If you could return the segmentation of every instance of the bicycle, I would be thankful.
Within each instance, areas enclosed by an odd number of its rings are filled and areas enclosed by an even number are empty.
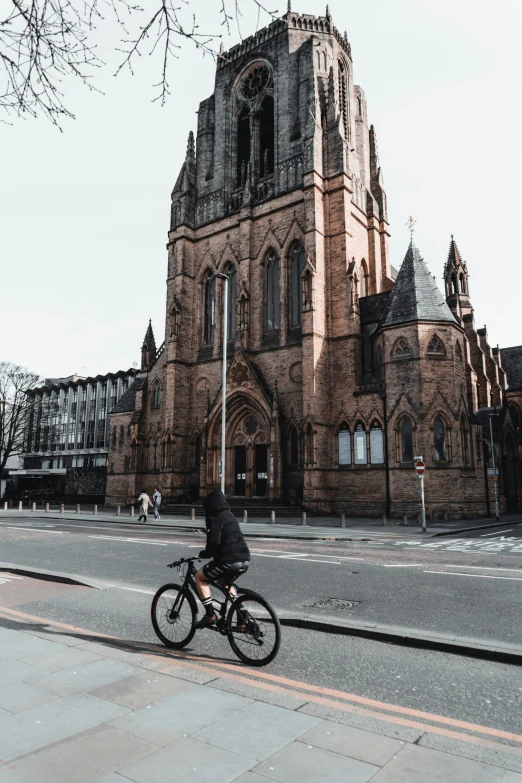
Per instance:
[[[224,595],[224,602],[213,599],[218,623],[210,628],[227,637],[232,649],[239,659],[252,666],[263,666],[273,661],[279,650],[281,638],[280,623],[274,610],[262,596],[248,589],[236,587],[237,596],[231,595],[230,589],[236,578],[232,578],[228,587],[224,587],[214,582],[210,583]],[[198,557],[183,558],[168,565],[169,568],[176,568],[183,579],[182,585],[172,583],[166,584],[157,591],[151,604],[151,615],[154,631],[163,644],[169,648],[180,649],[189,644],[195,633],[196,618],[198,613],[195,595],[197,595],[194,577],[196,573],[194,562],[202,559]]]

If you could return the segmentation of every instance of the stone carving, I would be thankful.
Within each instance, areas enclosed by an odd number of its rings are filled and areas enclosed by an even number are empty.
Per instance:
[[[210,384],[208,378],[204,377],[200,377],[196,383],[196,390],[197,394],[201,395],[205,395],[209,390]]]
[[[303,375],[302,364],[301,362],[296,362],[290,366],[289,371],[289,376],[291,380],[295,383],[302,383],[303,379]]]
[[[252,99],[262,92],[263,89],[269,85],[270,81],[270,72],[266,66],[261,65],[256,67],[247,74],[242,83],[242,91],[244,96],[248,99]]]
[[[256,417],[251,415],[244,421],[243,428],[245,433],[250,436],[254,435],[254,434],[258,428],[258,421]]]
[[[248,370],[246,366],[238,363],[230,369],[230,378],[232,385],[236,386],[240,386],[247,380],[248,376]]]

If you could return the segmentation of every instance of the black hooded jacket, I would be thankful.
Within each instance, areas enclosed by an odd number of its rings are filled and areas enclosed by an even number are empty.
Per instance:
[[[210,492],[203,502],[206,517],[207,539],[205,553],[217,563],[221,564],[250,561],[250,553],[238,521],[230,510],[224,494],[219,489]]]

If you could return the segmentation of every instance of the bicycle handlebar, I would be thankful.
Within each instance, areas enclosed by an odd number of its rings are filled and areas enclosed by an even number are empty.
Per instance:
[[[186,558],[182,558],[178,561],[171,563],[166,567],[173,568],[180,566],[185,563],[192,563],[195,561],[199,561],[203,559],[198,556],[193,556],[195,557]]]

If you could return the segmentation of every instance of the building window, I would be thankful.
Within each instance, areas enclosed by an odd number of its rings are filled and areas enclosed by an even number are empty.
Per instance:
[[[267,96],[264,100],[261,109],[259,119],[260,155],[261,155],[260,168],[261,177],[266,177],[273,173],[274,169],[274,102],[272,96]]]
[[[114,427],[112,435],[112,449],[116,449],[117,441],[117,429],[118,428]]]
[[[130,469],[130,457],[129,455],[125,455],[124,460],[124,473],[129,473]]]
[[[305,255],[303,247],[300,243],[296,243],[293,248],[291,256],[291,326],[300,326],[302,322],[302,278],[305,262]]]
[[[446,353],[444,345],[438,336],[434,335],[430,340],[428,345],[427,352],[431,354],[442,355]]]
[[[434,461],[446,461],[445,427],[443,422],[440,417],[436,417],[433,427]]]
[[[413,462],[413,432],[411,420],[408,417],[404,417],[401,422],[400,426],[401,446],[400,462]]]
[[[211,271],[209,270],[206,277],[205,286],[204,311],[204,340],[206,344],[212,344],[214,339],[215,313],[215,280]]]
[[[351,465],[351,435],[347,424],[343,422],[339,428],[338,433],[338,465]]]
[[[462,360],[462,352],[459,341],[457,341],[456,346],[456,353],[457,359]]]
[[[366,431],[362,422],[358,422],[355,428],[354,435],[354,460],[355,464],[367,464],[367,438]]]
[[[405,338],[399,338],[395,345],[393,353],[393,358],[399,358],[409,356],[411,356],[411,350],[409,345]]]
[[[280,305],[279,282],[279,260],[274,251],[270,251],[267,261],[266,282],[266,300],[267,304],[266,319],[266,327],[268,332],[279,330],[280,326]]]
[[[372,424],[370,431],[370,460],[371,464],[384,464],[384,438],[381,424],[376,419]]]
[[[240,113],[238,118],[237,139],[237,188],[244,187],[246,180],[247,170],[250,159],[250,113],[248,108],[244,107]]]
[[[347,99],[347,81],[345,64],[339,60],[338,65],[339,98],[339,106],[341,110],[342,116],[345,140],[348,140],[348,122]]]
[[[161,386],[159,380],[156,379],[152,385],[152,398],[151,405],[152,409],[159,409],[161,405]]]
[[[461,441],[462,455],[463,465],[470,465],[470,445],[469,430],[466,418],[462,415],[460,428],[461,432]]]
[[[297,466],[299,462],[299,457],[298,436],[296,428],[292,426],[288,434],[289,459],[289,463],[292,465]]]
[[[98,423],[97,442],[97,448],[103,448],[105,445],[105,419],[99,419]]]
[[[236,335],[236,308],[237,286],[237,274],[234,266],[229,266],[226,272],[229,278],[228,289],[227,318],[227,340],[234,340]]]
[[[121,447],[124,443],[125,436],[124,431],[124,426],[122,425],[120,425],[120,430],[119,443]]]

